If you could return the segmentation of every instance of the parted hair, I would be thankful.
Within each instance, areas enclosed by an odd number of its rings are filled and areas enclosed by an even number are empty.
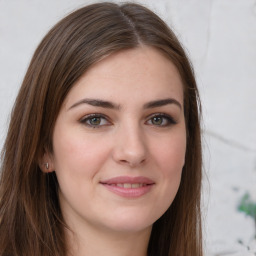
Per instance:
[[[0,256],[67,256],[67,248],[64,229],[67,228],[61,212],[58,197],[58,183],[55,173],[45,173],[40,170],[39,161],[45,151],[53,152],[52,139],[53,129],[62,104],[70,89],[92,65],[115,52],[143,46],[149,46],[159,50],[177,67],[183,83],[184,91],[184,112],[187,134],[187,143],[185,163],[182,173],[181,183],[175,199],[167,211],[154,223],[148,247],[148,256],[202,256],[202,242],[200,200],[201,188],[202,162],[200,124],[200,102],[193,70],[184,50],[180,43],[170,28],[154,13],[145,7],[134,3],[117,4],[105,2],[86,6],[75,11],[64,18],[49,31],[37,48],[33,56],[12,110],[8,132],[1,156],[0,203]]]

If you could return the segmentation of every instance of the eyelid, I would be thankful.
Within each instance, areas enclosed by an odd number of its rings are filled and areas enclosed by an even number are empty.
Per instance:
[[[107,126],[112,125],[112,123],[109,118],[105,115],[101,113],[93,113],[85,115],[83,117],[79,119],[79,122],[84,125],[90,128],[101,128]],[[150,125],[157,127],[167,127],[178,123],[177,122],[170,114],[168,114],[160,112],[159,113],[155,113],[148,116],[147,116],[145,124]],[[106,120],[107,123],[105,124],[95,124],[95,125],[87,123],[91,118],[98,118]],[[164,119],[168,122],[166,124],[162,124],[156,125],[158,124],[148,123],[155,117],[159,117]]]
[[[164,125],[158,125],[150,124],[157,127],[167,127],[172,125],[177,124],[177,121],[169,114],[158,112],[160,113],[155,113],[151,115],[150,114],[147,118],[147,121],[146,122],[150,121],[151,119],[155,117],[159,117],[166,118],[168,122],[168,124]]]
[[[91,113],[93,114],[88,114],[84,116],[80,119],[79,118],[79,122],[88,127],[93,128],[99,128],[105,126],[111,125],[111,123],[109,119],[106,115],[99,113]],[[87,124],[86,121],[87,121],[91,118],[96,118],[94,117],[104,119],[108,122],[108,124],[98,125]]]

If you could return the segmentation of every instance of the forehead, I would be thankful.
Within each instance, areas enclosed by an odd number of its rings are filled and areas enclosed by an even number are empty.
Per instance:
[[[110,55],[92,66],[80,79],[73,87],[67,97],[66,102],[68,102],[83,97],[88,97],[112,99],[123,101],[127,98],[135,100],[139,98],[150,101],[156,98],[171,97],[175,97],[183,104],[183,85],[178,71],[174,64],[157,49],[143,46],[132,49],[121,51]]]
[[[179,78],[179,74],[177,69],[173,63],[159,50],[155,48],[147,46],[139,47],[121,51],[114,53],[95,64],[84,74],[87,78],[100,75],[104,77],[115,76],[113,77],[120,78],[130,73],[134,74],[136,77],[129,77],[129,79],[138,78],[152,78],[153,76],[157,76],[168,79],[170,78],[174,79]]]

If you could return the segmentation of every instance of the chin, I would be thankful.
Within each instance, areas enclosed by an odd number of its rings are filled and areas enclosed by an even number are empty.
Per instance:
[[[130,214],[126,212],[122,214],[112,215],[112,218],[106,221],[105,223],[108,223],[109,228],[117,232],[129,232],[127,233],[140,232],[149,230],[151,231],[153,223],[162,215],[157,214],[156,216],[143,213],[134,213],[134,212]]]

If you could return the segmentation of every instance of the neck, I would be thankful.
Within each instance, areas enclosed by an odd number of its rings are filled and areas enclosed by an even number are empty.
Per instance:
[[[81,226],[75,229],[73,227],[71,232],[69,229],[66,233],[69,251],[68,256],[108,256],[147,256],[147,249],[151,231],[151,227],[141,231],[133,232],[121,232],[105,230],[99,230]]]

